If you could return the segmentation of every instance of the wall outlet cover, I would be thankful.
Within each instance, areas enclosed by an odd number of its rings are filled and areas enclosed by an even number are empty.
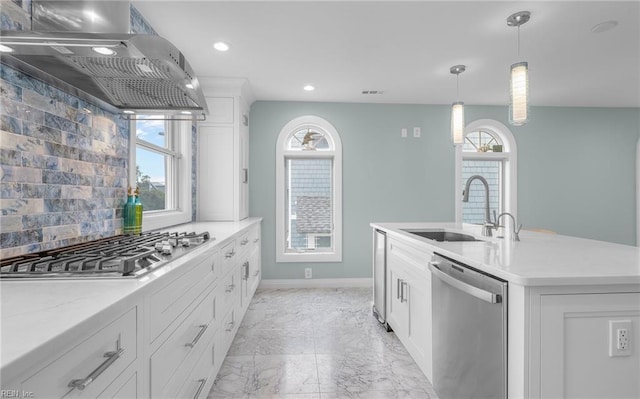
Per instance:
[[[631,348],[632,320],[609,320],[609,357],[627,356],[631,356]]]
[[[312,278],[312,268],[305,268],[305,278],[308,279]]]

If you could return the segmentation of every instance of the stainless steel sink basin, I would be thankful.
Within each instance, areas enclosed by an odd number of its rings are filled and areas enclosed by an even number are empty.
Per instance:
[[[466,234],[441,230],[403,230],[409,233],[413,234],[429,239],[441,242],[448,242],[471,241],[482,241],[477,239],[473,236]]]

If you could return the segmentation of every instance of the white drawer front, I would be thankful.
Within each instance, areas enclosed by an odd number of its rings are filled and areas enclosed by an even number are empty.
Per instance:
[[[181,274],[166,285],[150,296],[149,305],[149,315],[150,339],[152,342],[177,318],[185,311],[188,307],[218,275],[219,263],[218,251],[212,253],[208,253],[194,261],[195,266],[186,265],[180,270]]]
[[[184,384],[179,392],[175,397],[177,398],[198,399],[206,398],[214,382],[216,369],[220,365],[215,363],[223,361],[217,358],[216,353],[216,339],[212,337],[193,370],[191,372],[189,376],[185,379]]]
[[[213,322],[215,314],[216,290],[212,290],[173,333],[153,354],[150,359],[151,391],[151,397],[166,397],[166,392],[170,391],[174,384],[174,375],[182,369],[190,369],[198,358],[198,354],[200,354],[208,341],[213,335],[217,326]],[[182,380],[178,386],[182,385]]]
[[[236,246],[236,242],[237,241],[233,240],[223,246],[220,252],[221,262],[222,265],[221,270],[221,275],[227,274],[230,269],[235,265],[237,260],[239,256],[237,252],[238,250]]]
[[[137,357],[137,308],[133,308],[125,314],[114,321],[46,366],[29,378],[22,382],[22,391],[33,393],[33,397],[53,398],[66,397],[96,397],[120,375]]]

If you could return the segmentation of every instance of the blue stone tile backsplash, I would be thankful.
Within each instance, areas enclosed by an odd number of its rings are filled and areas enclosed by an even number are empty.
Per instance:
[[[2,64],[0,70],[1,127],[0,132],[0,254],[2,258],[53,248],[97,238],[119,234],[122,228],[122,220],[115,212],[124,204],[128,173],[128,123],[121,118],[60,91]]]
[[[122,207],[125,201],[128,175],[129,139],[128,121],[22,73],[4,64],[0,66],[0,259],[63,246],[122,233]],[[9,30],[30,29],[31,0],[0,0],[2,4],[0,11],[1,28]],[[132,8],[132,21],[140,32],[156,34],[137,11]],[[193,198],[195,202],[196,163],[194,154],[192,181]],[[192,144],[196,145],[194,124]],[[194,221],[196,212],[194,201],[193,208]]]

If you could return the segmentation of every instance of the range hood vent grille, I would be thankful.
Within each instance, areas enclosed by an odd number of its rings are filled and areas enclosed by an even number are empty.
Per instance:
[[[118,78],[119,79],[97,78],[96,82],[110,98],[112,102],[121,104],[125,107],[133,107],[134,104],[137,109],[148,109],[153,110],[169,106],[173,108],[192,109],[198,106],[186,96],[170,82],[162,80],[149,79],[149,80]]]

